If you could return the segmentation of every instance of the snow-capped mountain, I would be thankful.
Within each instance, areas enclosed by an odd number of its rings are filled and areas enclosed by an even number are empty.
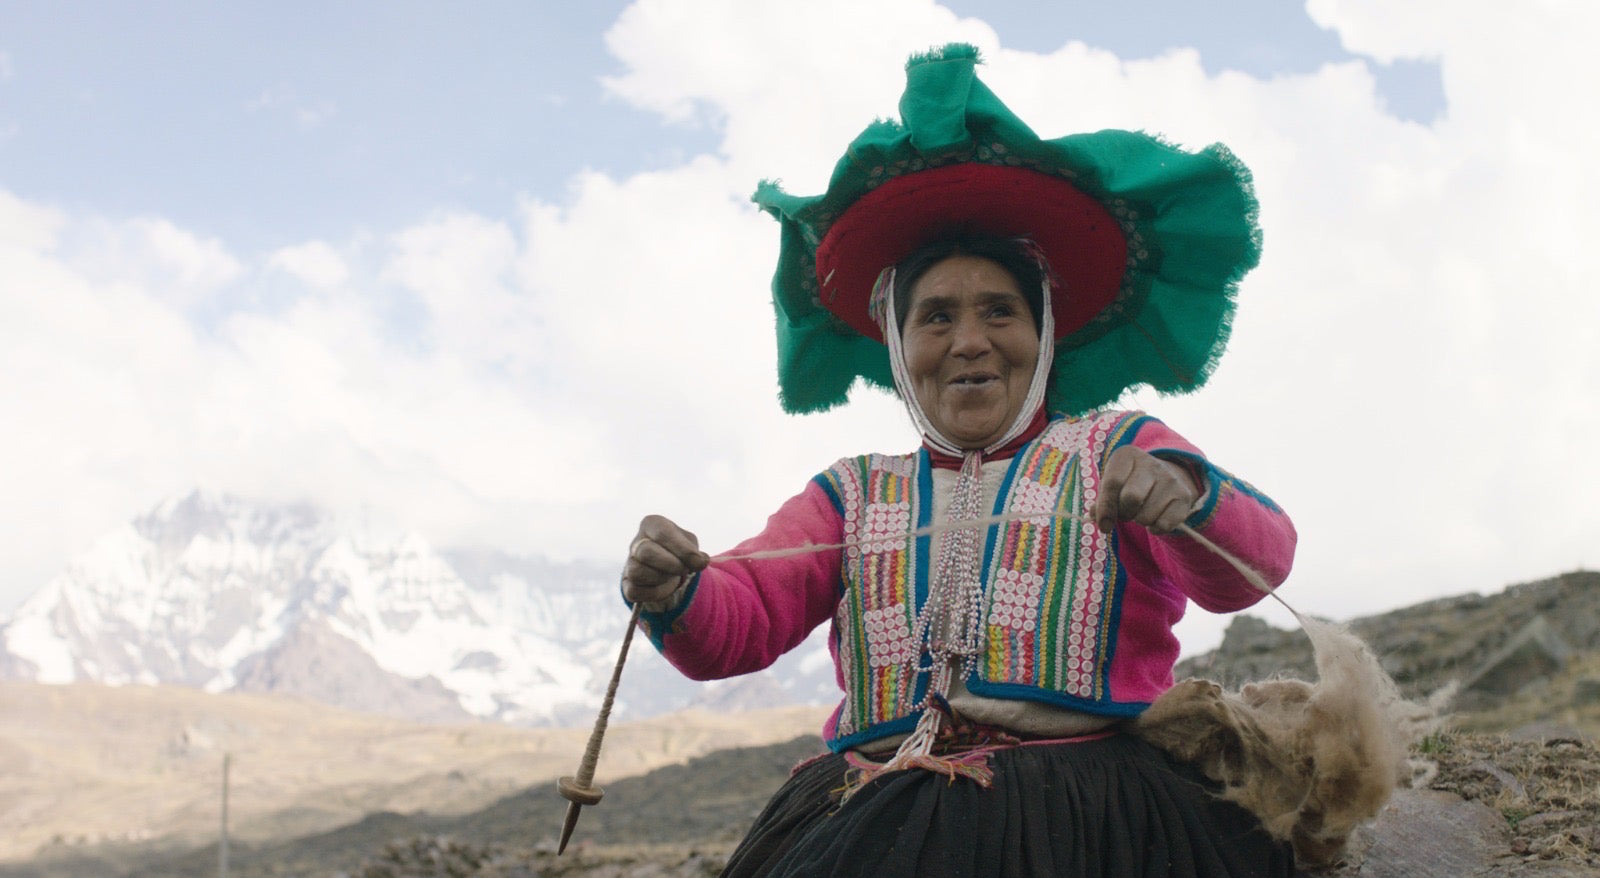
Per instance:
[[[382,541],[341,532],[329,515],[308,506],[269,506],[198,492],[163,504],[106,536],[32,597],[0,629],[0,675],[43,682],[168,683],[223,690],[288,692],[347,707],[430,720],[481,718],[520,724],[587,723],[598,705],[628,616],[616,593],[616,570],[599,564],[563,564],[487,551],[437,551],[417,535]],[[640,639],[631,655],[616,710],[618,717],[639,717],[696,704],[734,709],[792,703],[823,703],[837,696],[822,640],[811,641],[765,674],[709,686],[683,680]]]

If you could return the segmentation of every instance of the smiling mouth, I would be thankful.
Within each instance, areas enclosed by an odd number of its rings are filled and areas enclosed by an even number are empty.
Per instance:
[[[998,380],[998,376],[990,374],[971,374],[957,376],[949,382],[952,386],[968,386],[972,387],[981,386],[989,383]]]

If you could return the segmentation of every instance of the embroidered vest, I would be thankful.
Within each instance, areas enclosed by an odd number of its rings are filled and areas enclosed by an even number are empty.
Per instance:
[[[1112,536],[1079,518],[1042,517],[1056,512],[1085,517],[1095,501],[1100,467],[1110,451],[1130,440],[1144,415],[1122,411],[1054,420],[1011,460],[994,465],[1010,465],[992,512],[1044,515],[989,526],[985,537],[980,588],[983,652],[965,682],[971,691],[982,696],[1029,699],[1099,714],[1133,715],[1146,703],[1115,702],[1108,686],[1123,577]],[[909,534],[930,524],[933,482],[926,453],[867,456],[843,459],[820,476],[843,517],[845,541],[862,544],[845,550],[842,562],[842,591],[833,631],[847,696],[826,731],[831,749],[841,750],[914,727],[928,687],[928,658],[913,637],[917,616],[927,600],[931,537]]]

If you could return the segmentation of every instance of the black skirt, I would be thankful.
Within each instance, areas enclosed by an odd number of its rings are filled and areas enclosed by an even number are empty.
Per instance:
[[[874,878],[934,878],[962,876],[1105,878],[1190,876],[1286,878],[1294,873],[1291,848],[1270,838],[1252,814],[1217,797],[1217,787],[1194,770],[1135,737],[1121,734],[1087,742],[1028,745],[999,750],[989,757],[994,779],[990,787],[917,769],[885,773],[839,804],[848,765],[842,755],[829,755],[801,766],[773,798],[729,861],[723,876],[870,876]]]

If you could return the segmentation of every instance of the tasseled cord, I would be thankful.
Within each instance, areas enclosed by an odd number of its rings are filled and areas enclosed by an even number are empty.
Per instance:
[[[929,705],[912,736],[906,740],[889,761],[882,763],[874,762],[852,751],[847,751],[846,758],[852,769],[841,792],[841,801],[848,798],[870,781],[887,772],[905,769],[920,769],[945,776],[951,783],[964,778],[984,788],[992,787],[993,772],[989,765],[989,756],[995,749],[1017,745],[1021,740],[998,729],[965,724],[944,697],[930,694]],[[911,743],[916,736],[924,736],[915,744]],[[936,746],[940,751],[936,756],[933,751]]]

